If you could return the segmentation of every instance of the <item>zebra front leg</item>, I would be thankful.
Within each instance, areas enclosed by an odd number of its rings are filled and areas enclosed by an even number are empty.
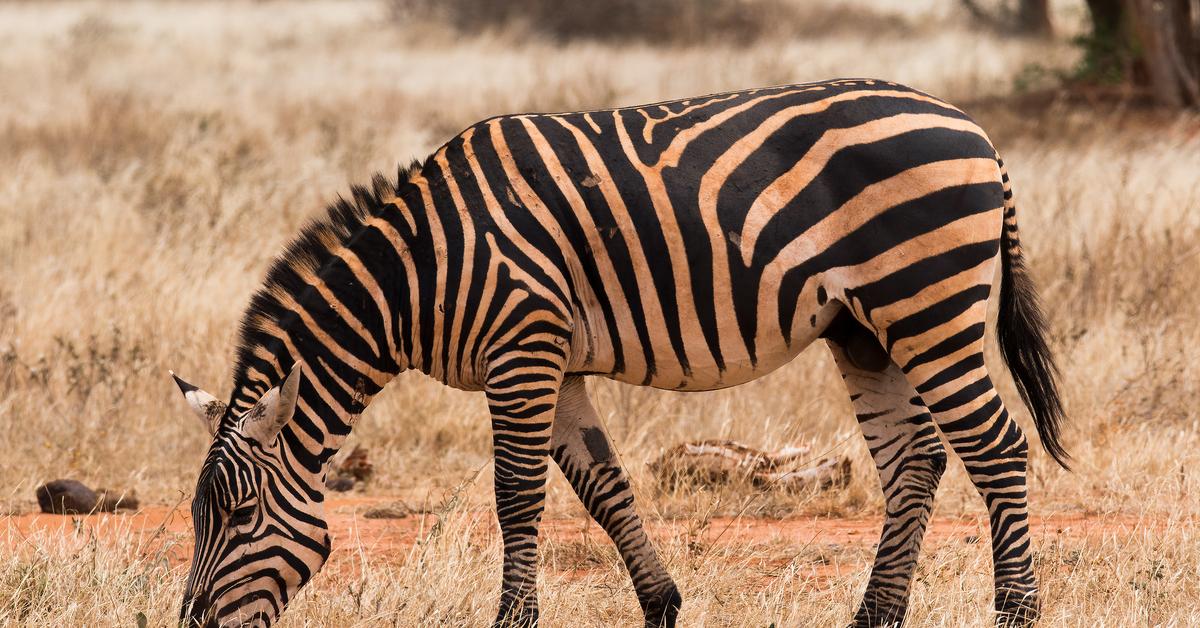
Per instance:
[[[504,547],[501,599],[495,626],[509,628],[532,628],[538,623],[538,607],[536,591],[538,530],[545,503],[545,484],[549,463],[552,426],[561,378],[561,359],[557,356],[525,355],[505,355],[498,363],[490,366],[486,393],[492,417],[497,514]]]
[[[629,572],[639,601],[643,610],[646,628],[674,628],[682,600],[675,583],[662,565],[635,509],[632,490],[604,428],[589,398],[583,376],[566,377],[561,387],[552,438],[552,455],[593,519],[602,527],[616,545]]]
[[[856,324],[855,337],[832,340],[828,343],[842,374],[863,434],[876,465],[885,499],[885,517],[872,573],[852,625],[856,627],[897,626],[904,624],[913,576],[937,487],[946,465],[946,453],[930,415],[898,367],[889,360],[871,333]],[[881,360],[865,360],[861,354],[868,343],[873,343],[882,356]]]

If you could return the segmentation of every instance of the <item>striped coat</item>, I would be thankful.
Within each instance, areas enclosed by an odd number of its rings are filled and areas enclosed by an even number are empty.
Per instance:
[[[321,475],[366,403],[398,372],[414,368],[458,389],[485,391],[493,418],[498,516],[506,548],[499,624],[536,623],[536,544],[549,460],[559,464],[590,512],[615,541],[629,570],[648,626],[673,625],[682,599],[642,529],[629,486],[585,389],[585,375],[674,390],[711,390],[746,383],[783,365],[822,337],[835,355],[878,469],[888,508],[880,548],[856,624],[873,625],[902,622],[919,545],[946,456],[939,432],[962,459],[990,509],[999,621],[1029,624],[1038,615],[1025,503],[1026,440],[993,388],[983,357],[984,321],[998,259],[1002,271],[1000,345],[1049,452],[1063,462],[1057,427],[1062,414],[1036,299],[1024,268],[1008,177],[988,137],[964,113],[940,100],[888,81],[843,80],[745,91],[615,110],[496,117],[473,125],[392,182],[379,178],[308,227],[273,266],[244,317],[232,392],[228,404],[180,382],[215,437],[197,495],[223,494],[193,508],[198,540],[183,615],[204,622],[273,621],[294,592],[316,572],[328,551],[321,505]],[[239,507],[253,530],[289,529],[288,538],[238,542],[221,532]],[[214,487],[212,468],[251,478]],[[291,542],[301,559],[270,560]],[[297,538],[321,539],[301,548]]]

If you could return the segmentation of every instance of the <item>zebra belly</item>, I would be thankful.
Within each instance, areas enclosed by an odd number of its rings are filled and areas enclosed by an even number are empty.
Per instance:
[[[815,334],[810,338],[802,338],[789,345],[781,343],[754,361],[742,358],[726,362],[723,370],[711,364],[695,369],[675,382],[662,378],[656,378],[649,385],[656,388],[698,392],[722,389],[747,383],[772,372],[790,362],[816,338]]]
[[[577,312],[577,325],[570,371],[602,376],[626,383],[668,390],[700,392],[723,389],[747,383],[772,372],[790,362],[818,338],[842,307],[840,303],[831,301],[818,305],[810,297],[808,306],[798,307],[789,339],[776,335],[765,335],[753,358],[745,352],[731,352],[719,365],[714,358],[713,350],[704,334],[698,331],[694,321],[679,324],[692,332],[683,334],[682,352],[678,352],[660,342],[657,351],[649,351],[639,343],[632,343],[627,340],[637,336],[632,328],[613,334],[605,328],[598,312],[590,313]],[[725,347],[742,342],[740,330],[734,328],[720,330]],[[621,344],[624,355],[635,353],[646,362],[625,358],[622,365],[615,360],[614,342]]]

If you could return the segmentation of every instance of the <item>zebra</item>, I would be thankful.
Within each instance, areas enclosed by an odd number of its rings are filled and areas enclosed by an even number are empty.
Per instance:
[[[683,600],[636,513],[631,485],[587,391],[588,376],[665,389],[699,392],[737,386],[775,370],[820,339],[833,353],[879,476],[886,507],[877,554],[854,626],[902,624],[921,542],[947,458],[943,440],[960,458],[989,511],[997,624],[1031,625],[1040,612],[1027,513],[1027,438],[994,389],[983,355],[988,300],[999,264],[998,344],[1047,452],[1065,468],[1070,459],[1059,438],[1064,416],[1043,314],[1022,254],[1011,187],[1003,162],[984,131],[957,107],[889,80],[846,79],[731,92],[635,107],[569,113],[505,115],[475,123],[424,159],[338,199],[276,258],[242,318],[228,402],[175,378],[212,437],[191,505],[196,540],[180,620],[199,626],[269,626],[330,556],[330,540],[323,510],[323,477],[361,412],[396,374],[413,368],[454,388],[485,393],[492,420],[495,500],[504,556],[497,626],[533,626],[538,620],[535,559],[550,459],[556,463],[588,511],[614,542],[627,569],[647,626],[675,626]]]

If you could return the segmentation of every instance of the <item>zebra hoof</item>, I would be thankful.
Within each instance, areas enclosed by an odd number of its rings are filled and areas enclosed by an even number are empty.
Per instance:
[[[676,586],[672,583],[668,588],[655,594],[642,602],[645,620],[644,628],[676,628],[677,616],[682,604],[682,598]]]
[[[1032,626],[1037,622],[1039,615],[1039,603],[1035,592],[1030,592],[1014,590],[1002,590],[997,592],[995,607],[996,611],[996,628],[1026,628]]]
[[[521,607],[515,607],[502,604],[500,610],[494,623],[492,624],[492,628],[537,628],[539,619],[537,608]]]
[[[868,605],[865,599],[858,611],[850,628],[898,628],[904,624],[907,608],[903,606],[886,606],[878,604]]]
[[[498,617],[492,625],[492,628],[537,628],[538,624],[538,617],[537,613],[527,613],[519,615],[507,615],[503,617]]]

